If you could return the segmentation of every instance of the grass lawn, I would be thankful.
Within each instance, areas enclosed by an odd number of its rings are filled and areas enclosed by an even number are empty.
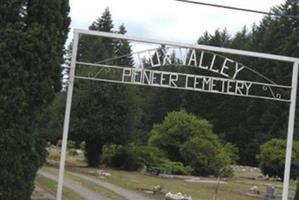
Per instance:
[[[166,179],[154,176],[150,176],[141,174],[137,172],[132,172],[113,170],[109,169],[108,172],[112,174],[112,176],[103,180],[108,182],[137,192],[146,195],[151,198],[157,200],[162,200],[164,199],[162,195],[157,195],[147,194],[141,191],[140,188],[151,188],[156,185],[161,185],[167,192],[171,192],[175,193],[178,192],[185,193],[192,196],[193,199],[198,200],[202,199],[204,200],[209,199],[213,199],[216,185],[208,183],[194,183],[186,182],[182,180],[174,179]],[[237,183],[232,182],[228,182],[228,184],[221,184],[218,194],[219,199],[224,200],[238,199],[239,200],[249,200],[256,199],[245,195],[248,189],[248,185],[241,185]],[[75,172],[82,173],[86,175],[91,176],[89,172],[96,169],[88,168],[81,168],[83,167],[76,168],[72,167],[71,170]]]
[[[38,186],[53,193],[54,194],[56,194],[57,188],[57,184],[56,182],[46,178],[44,176],[38,175],[37,176],[35,182]],[[79,195],[73,191],[69,189],[65,188],[63,188],[63,199],[70,200],[84,200],[84,198],[83,198]]]
[[[85,167],[82,156],[72,156],[68,155],[66,169],[70,171],[83,174],[91,177],[98,178],[103,181],[131,190],[144,195],[154,200],[164,200],[164,195],[159,195],[147,194],[142,191],[141,188],[152,188],[153,186],[160,185],[164,188],[164,191],[174,193],[181,192],[190,195],[195,200],[203,200],[214,199],[216,184],[214,183],[192,183],[177,179],[167,179],[154,176],[145,175],[138,172],[118,171],[120,170],[107,169],[106,171],[112,174],[112,177],[102,178],[96,177],[93,172],[95,172],[96,168],[91,168]],[[226,180],[226,184],[222,184],[220,185],[217,197],[218,200],[252,200],[257,198],[245,195],[252,186],[257,186],[261,192],[265,192],[267,185],[275,186],[275,195],[280,198],[282,191],[282,182],[274,181],[263,181],[254,179],[261,174],[258,170],[252,171],[246,171],[236,171],[234,177]],[[70,174],[66,173],[67,178],[70,178],[78,182],[80,182],[89,188],[100,193],[102,195],[110,198],[114,200],[123,200],[123,198],[109,190],[94,185],[85,181],[83,181],[76,177],[72,177]],[[47,167],[42,168],[50,173],[57,173],[58,169]],[[291,181],[290,188],[291,193],[294,193],[295,189],[295,181]],[[215,180],[215,178],[203,178],[210,180]]]
[[[98,193],[102,195],[101,196],[107,197],[108,199],[119,200],[126,200],[126,199],[119,195],[109,190],[99,186],[91,183],[88,181],[83,180],[68,173],[65,173],[65,177],[68,179],[70,179],[78,183],[79,183],[85,187]],[[58,175],[58,170],[57,168],[47,167],[46,166],[41,169],[52,174]]]

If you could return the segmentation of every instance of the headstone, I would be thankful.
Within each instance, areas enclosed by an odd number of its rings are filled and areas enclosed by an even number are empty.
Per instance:
[[[165,170],[164,174],[171,175],[172,175],[172,169],[169,169]]]
[[[275,190],[274,186],[267,186],[265,196],[264,194],[264,198],[267,200],[271,200],[276,198],[275,197],[274,194]]]

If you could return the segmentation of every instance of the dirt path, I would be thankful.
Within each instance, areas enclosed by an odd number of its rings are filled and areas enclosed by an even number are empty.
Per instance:
[[[54,200],[56,199],[55,195],[51,192],[44,189],[45,188],[40,187],[37,185],[35,185],[35,188],[32,194],[32,195],[31,199],[34,200]]]
[[[104,197],[93,191],[86,188],[80,184],[76,182],[72,181],[66,180],[64,182],[64,187],[65,187],[74,191],[83,197],[84,199],[89,200],[111,200]],[[57,178],[56,176],[49,173],[43,171],[39,171],[38,174],[43,176],[49,179],[53,180],[57,182]]]
[[[69,172],[71,175],[79,178],[90,182],[105,188],[110,190],[118,194],[119,195],[124,197],[129,200],[151,200],[148,198],[138,194],[135,192],[127,190],[115,185],[105,182],[95,178],[93,178],[83,175]]]

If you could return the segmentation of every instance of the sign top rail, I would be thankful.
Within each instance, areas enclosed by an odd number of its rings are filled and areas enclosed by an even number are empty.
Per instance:
[[[226,53],[245,56],[252,57],[262,58],[267,59],[288,62],[295,63],[299,63],[299,58],[279,55],[264,53],[250,51],[240,50],[228,48],[211,46],[207,45],[195,44],[191,44],[178,42],[159,40],[153,39],[149,39],[132,36],[123,35],[123,34],[112,33],[106,32],[94,31],[79,29],[74,29],[74,32],[81,34],[91,35],[96,36],[100,36],[109,38],[122,39],[131,41],[147,43],[152,44],[157,44],[174,46],[178,47],[191,48],[222,53]]]

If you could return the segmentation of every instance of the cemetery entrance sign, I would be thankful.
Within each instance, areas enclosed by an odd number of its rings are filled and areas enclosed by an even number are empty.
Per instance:
[[[68,135],[73,89],[75,79],[82,79],[124,84],[177,89],[236,96],[251,98],[259,98],[268,100],[285,102],[290,104],[286,156],[282,200],[288,200],[288,195],[291,159],[295,113],[297,85],[299,62],[299,58],[290,57],[254,52],[203,45],[194,45],[175,42],[163,41],[133,37],[112,33],[81,30],[75,29],[68,89],[63,134],[59,175],[57,194],[57,200],[61,200],[64,174],[66,147]],[[136,61],[140,65],[132,66],[119,66],[96,63],[77,61],[77,54],[79,39],[82,35],[110,38],[116,40],[123,40],[148,44],[163,45],[162,47],[136,52]],[[223,56],[224,53],[286,62],[293,64],[292,79],[292,85],[290,86],[276,84],[274,81],[252,69],[230,58]],[[191,69],[188,71],[174,72],[167,67],[174,66]],[[248,80],[244,74],[246,71],[256,76],[260,81]],[[142,59],[146,57],[149,62],[146,67]],[[197,70],[201,73],[189,73]],[[174,52],[179,56],[173,57]]]

